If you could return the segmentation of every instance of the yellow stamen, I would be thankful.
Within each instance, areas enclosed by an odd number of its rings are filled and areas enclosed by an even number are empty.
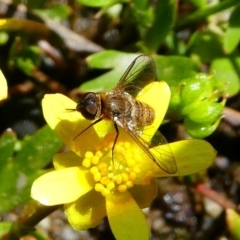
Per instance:
[[[115,185],[114,182],[109,182],[106,187],[110,190],[114,189]]]
[[[85,153],[85,158],[88,158],[89,159],[93,157],[94,155],[92,152],[88,151]]]
[[[140,173],[140,169],[136,166],[135,168],[134,166],[133,172],[138,173]]]
[[[103,155],[103,153],[101,151],[97,151],[95,155],[99,157],[100,159]]]
[[[98,172],[99,172],[99,169],[95,166],[93,166],[90,170],[90,171],[93,175]]]
[[[129,188],[133,187],[133,182],[131,181],[127,181],[126,184],[127,187]]]
[[[91,162],[90,159],[86,158],[85,158],[82,163],[83,166],[87,168],[89,168],[91,166]]]
[[[116,177],[116,182],[117,184],[121,184],[122,182],[122,175],[118,174]]]
[[[99,171],[100,170],[107,168],[107,166],[108,166],[106,162],[103,162],[99,163],[97,167],[98,167]]]
[[[125,192],[127,190],[127,186],[124,184],[120,185],[119,185],[117,189],[119,192]]]
[[[99,182],[101,179],[101,174],[98,172],[93,175],[94,176],[94,180],[97,182]]]
[[[114,178],[114,173],[109,173],[108,176],[110,179]]]
[[[95,155],[95,157],[94,155],[91,159],[91,163],[95,165],[96,164],[98,164],[100,158],[99,157]]]
[[[101,172],[100,172],[102,176],[104,176],[108,175],[109,172],[108,169],[104,168],[106,169],[102,169]]]
[[[105,184],[109,183],[109,181],[110,181],[108,177],[102,177],[100,181],[103,185],[107,185]]]
[[[105,138],[101,145],[97,145],[97,150],[95,154],[89,151],[85,153],[85,157],[82,163],[83,167],[89,168],[95,182],[95,190],[100,193],[104,196],[106,196],[113,192],[117,191],[122,193],[128,190],[126,189],[133,187],[136,179],[138,179],[138,173],[141,171],[138,165],[141,160],[141,153],[139,153],[139,149],[134,148],[129,142],[117,142],[114,147],[114,153],[112,153],[113,148],[113,144],[112,137],[105,137]],[[145,176],[144,181],[147,182],[151,180],[150,172]]]
[[[134,172],[130,172],[129,176],[129,180],[134,181],[136,180],[137,174]]]
[[[101,192],[104,188],[104,186],[102,184],[98,183],[95,184],[95,189],[97,192]]]
[[[109,189],[105,188],[101,191],[101,192],[104,197],[105,195],[105,197],[111,193]]]
[[[129,178],[127,173],[122,173],[122,178],[124,182],[128,181]]]
[[[136,164],[137,163],[133,160],[135,159],[129,158],[127,161],[128,166],[130,167],[134,167]]]

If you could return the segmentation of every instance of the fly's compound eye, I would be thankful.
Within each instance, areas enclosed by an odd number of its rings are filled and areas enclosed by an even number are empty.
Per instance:
[[[95,93],[89,92],[90,93],[85,93],[80,100],[77,105],[77,106],[76,110],[80,112],[83,116],[85,118],[89,120],[93,120],[95,119],[98,112],[99,106],[98,99]]]

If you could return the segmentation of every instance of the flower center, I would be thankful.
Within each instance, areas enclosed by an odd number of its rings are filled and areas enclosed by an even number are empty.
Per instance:
[[[95,190],[99,192],[104,196],[106,196],[112,192],[116,191],[120,192],[124,192],[129,188],[133,187],[135,181],[140,170],[138,166],[141,160],[141,152],[138,148],[134,147],[128,142],[117,142],[114,147],[114,152],[113,149],[113,141],[108,141],[105,137],[105,139],[101,145],[97,147],[97,151],[95,153],[88,151],[85,153],[85,157],[82,163],[84,167],[89,169],[92,174],[95,181]]]

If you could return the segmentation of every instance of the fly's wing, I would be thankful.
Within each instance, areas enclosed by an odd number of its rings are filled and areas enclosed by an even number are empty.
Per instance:
[[[134,97],[148,84],[156,80],[156,69],[154,61],[151,56],[144,55],[140,55],[132,62],[123,75],[114,89],[119,90],[130,93]],[[162,170],[168,173],[173,174],[177,172],[177,168],[175,159],[169,144],[161,133],[157,131],[152,138],[150,142],[146,142],[143,138],[132,131],[128,126],[127,122],[121,120],[121,124],[126,132],[128,133],[143,150]],[[162,145],[161,148],[157,146]]]
[[[150,158],[164,171],[170,174],[173,174],[177,172],[177,168],[176,161],[170,146],[164,136],[158,131],[156,132],[151,141],[151,142],[148,143],[145,141],[139,136],[135,134],[130,130],[126,127],[124,128],[127,132],[135,141]],[[161,145],[161,147],[158,146]]]
[[[149,144],[149,150],[154,158],[157,165],[163,170],[168,173],[173,174],[177,172],[177,167],[176,163],[175,158],[172,151],[170,146],[164,136],[158,131],[156,131],[156,132],[152,138],[150,143]]]
[[[150,83],[156,80],[156,70],[155,63],[152,57],[145,55],[140,55],[132,62],[124,73],[123,75],[114,89],[117,90],[121,90],[130,94],[134,97],[136,97],[141,90],[143,88]]]

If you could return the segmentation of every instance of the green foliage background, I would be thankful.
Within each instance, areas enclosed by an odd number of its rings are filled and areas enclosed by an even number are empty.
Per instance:
[[[23,73],[25,77],[35,80],[48,74],[42,67],[42,61],[47,55],[37,42],[41,40],[48,41],[59,53],[63,62],[68,62],[71,54],[71,65],[79,64],[77,60],[79,56],[84,59],[85,67],[99,71],[100,73],[88,76],[82,81],[78,82],[76,87],[82,91],[107,91],[114,86],[133,59],[142,53],[151,55],[156,62],[157,79],[166,81],[171,88],[172,96],[166,120],[174,122],[182,121],[188,134],[195,138],[203,138],[212,134],[218,126],[223,116],[223,110],[227,100],[238,94],[240,89],[240,56],[239,52],[240,28],[240,4],[238,0],[215,1],[215,5],[203,0],[187,0],[183,1],[165,0],[152,1],[140,0],[78,0],[68,5],[44,0],[27,1],[26,9],[38,20],[7,18],[0,22],[0,45],[2,50],[6,45],[10,50],[0,56],[0,68],[8,73],[15,71]],[[61,142],[48,127],[44,127],[33,135],[20,140],[12,133],[3,133],[0,139],[0,160],[1,181],[8,184],[0,185],[1,199],[0,212],[4,212],[25,203],[29,199],[31,182],[44,172],[49,171],[41,169],[51,162],[52,157],[61,148]],[[85,53],[70,47],[69,42],[74,34],[60,33],[57,27],[51,27],[51,22],[72,27],[78,11],[86,13],[89,17],[88,22],[92,28],[99,28],[103,31],[94,29],[98,34],[91,34],[90,45],[86,45]],[[46,92],[53,91],[46,82],[40,81],[40,85]],[[91,43],[96,48],[93,52]],[[2,228],[7,228],[3,223]],[[23,1],[15,1],[16,4]]]

